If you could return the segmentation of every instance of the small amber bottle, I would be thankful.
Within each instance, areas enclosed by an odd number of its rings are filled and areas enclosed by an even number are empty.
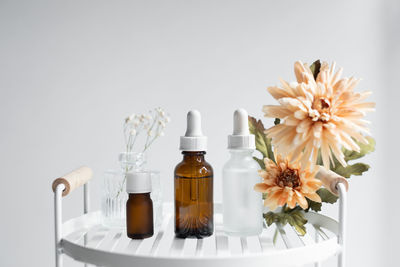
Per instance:
[[[147,238],[152,236],[154,232],[153,219],[153,204],[150,196],[151,188],[151,178],[149,172],[136,172],[132,173],[127,173],[127,182],[126,186],[128,195],[129,193],[129,198],[126,205],[126,214],[127,236],[133,239],[142,239]]]
[[[209,236],[213,234],[213,170],[210,164],[206,162],[204,157],[206,148],[207,138],[201,134],[201,120],[199,111],[192,110],[188,114],[187,122],[188,124],[186,134],[181,137],[180,148],[183,152],[183,161],[176,166],[174,174],[175,176],[174,184],[175,190],[175,235],[179,238],[201,238]]]

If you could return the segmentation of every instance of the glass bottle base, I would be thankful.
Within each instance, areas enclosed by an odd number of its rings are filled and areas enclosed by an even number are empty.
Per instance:
[[[178,238],[193,238],[200,239],[211,236],[213,233],[212,229],[176,229],[175,232],[175,236]]]
[[[128,232],[127,236],[132,239],[143,239],[148,238],[153,236],[153,233],[143,234],[129,234]]]

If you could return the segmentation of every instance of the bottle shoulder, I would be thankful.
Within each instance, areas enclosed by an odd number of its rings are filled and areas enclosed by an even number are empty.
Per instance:
[[[143,193],[135,194],[129,193],[129,196],[127,201],[127,205],[142,204],[147,204],[145,203],[151,204],[152,202],[152,200],[150,196],[150,192],[148,193]]]
[[[223,168],[224,170],[227,169],[233,168],[238,169],[244,169],[259,170],[260,168],[259,164],[255,161],[253,157],[249,155],[241,157],[235,156],[231,156],[228,160],[224,165]]]
[[[213,169],[211,165],[211,164],[206,161],[198,162],[197,163],[189,162],[184,160],[182,161],[176,165],[174,172],[175,176],[188,177],[202,177],[213,176]]]
[[[205,167],[211,172],[213,172],[213,168],[209,162],[205,161],[204,162],[204,167]]]

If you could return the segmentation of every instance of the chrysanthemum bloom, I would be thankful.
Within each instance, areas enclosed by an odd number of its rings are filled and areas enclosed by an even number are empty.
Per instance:
[[[293,209],[298,204],[301,208],[306,209],[309,207],[306,198],[317,202],[321,202],[321,197],[315,192],[321,187],[322,183],[321,181],[315,178],[317,171],[315,168],[311,169],[311,164],[307,164],[304,168],[301,164],[299,156],[292,161],[290,157],[284,158],[275,152],[276,163],[266,157],[264,160],[265,166],[265,170],[260,170],[258,174],[263,178],[263,182],[255,185],[254,189],[259,192],[267,193],[267,197],[264,201],[264,205],[269,207],[271,211],[274,210],[279,206],[283,206],[284,204]]]
[[[283,154],[293,153],[297,155],[303,151],[303,164],[310,160],[315,164],[320,150],[324,166],[328,169],[333,161],[332,153],[342,165],[346,165],[341,147],[359,152],[360,148],[354,140],[367,144],[367,140],[361,133],[369,134],[367,126],[370,122],[363,120],[367,111],[373,111],[375,106],[374,102],[362,102],[371,92],[357,93],[353,91],[360,80],[355,78],[341,78],[342,68],[335,73],[335,62],[330,68],[326,62],[322,63],[319,74],[315,80],[308,65],[296,61],[294,68],[297,81],[289,84],[281,79],[282,87],[269,87],[268,90],[273,97],[279,101],[280,105],[266,105],[263,109],[266,117],[278,118],[282,119],[282,123],[274,126],[266,131],[267,136],[272,138],[272,144]]]

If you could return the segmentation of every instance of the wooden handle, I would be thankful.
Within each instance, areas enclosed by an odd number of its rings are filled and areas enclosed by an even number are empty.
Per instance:
[[[83,166],[61,177],[54,180],[52,186],[53,192],[55,192],[56,188],[59,184],[63,184],[65,185],[65,189],[63,191],[62,196],[66,196],[67,195],[75,189],[82,185],[86,183],[92,178],[93,174],[92,170],[88,167],[87,166]]]
[[[330,192],[338,196],[339,194],[338,190],[336,186],[339,183],[343,183],[346,188],[346,192],[348,189],[348,183],[347,179],[341,176],[330,170],[328,170],[322,166],[318,166],[319,168],[315,178],[319,179]]]

